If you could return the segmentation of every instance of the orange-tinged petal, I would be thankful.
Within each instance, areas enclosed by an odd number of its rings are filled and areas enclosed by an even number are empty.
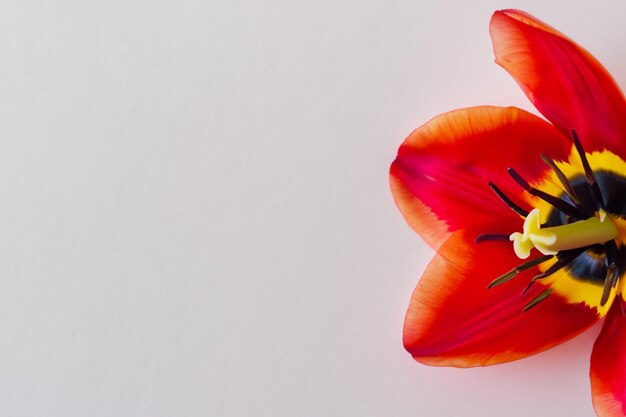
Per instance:
[[[520,109],[512,107],[505,108],[484,106],[457,110],[436,117],[412,133],[399,148],[398,155],[390,170],[390,183],[395,200],[408,223],[435,249],[452,233],[458,230],[466,230],[474,237],[483,233],[511,233],[522,227],[522,219],[502,203],[490,189],[488,184],[491,180],[506,194],[521,205],[524,197],[521,188],[507,176],[507,167],[513,167],[531,181],[540,177],[548,168],[539,157],[541,153],[557,159],[566,159],[570,148],[568,140],[553,126],[541,119]]]
[[[495,278],[521,262],[512,252],[510,245],[502,242],[485,242],[477,245],[463,232],[455,232],[441,247],[436,256],[431,262],[413,294],[405,321],[403,340],[405,347],[417,361],[432,365],[467,367],[488,365],[516,360],[542,351],[565,341],[587,328],[598,320],[597,313],[581,304],[569,304],[562,298],[554,293],[530,310],[523,312],[524,307],[546,288],[536,284],[526,295],[521,295],[530,277],[537,273],[536,267],[501,286],[487,289],[488,284]]]
[[[614,303],[607,316],[601,332],[595,343],[592,354],[590,372],[593,402],[597,414],[601,417],[621,417],[626,416],[626,321],[624,300],[618,299]]]
[[[497,63],[510,73],[539,111],[549,120],[566,134],[573,128],[578,132],[586,151],[609,149],[624,157],[626,153],[626,106],[623,94],[611,76],[595,58],[585,50],[553,28],[524,12],[513,10],[505,10],[494,13],[490,26],[490,31]]]

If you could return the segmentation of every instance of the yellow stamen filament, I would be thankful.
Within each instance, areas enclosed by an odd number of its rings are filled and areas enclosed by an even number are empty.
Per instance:
[[[539,209],[533,209],[527,216],[523,226],[523,233],[516,232],[510,235],[510,239],[513,243],[515,254],[521,259],[526,259],[530,254],[531,249],[535,248],[544,255],[555,255],[560,251],[579,248],[596,244],[600,244],[616,238],[618,234],[616,226],[604,210],[600,210],[597,217],[593,217],[583,220],[559,226],[541,228],[540,215]]]

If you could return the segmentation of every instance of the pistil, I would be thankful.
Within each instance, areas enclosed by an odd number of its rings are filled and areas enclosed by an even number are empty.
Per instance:
[[[597,216],[563,225],[551,227],[541,227],[539,209],[533,209],[526,218],[523,227],[523,233],[516,232],[510,235],[510,239],[513,243],[515,254],[521,259],[526,259],[530,254],[531,249],[535,248],[544,255],[555,255],[562,251],[586,247],[607,242],[616,238],[618,234],[617,228],[609,216],[601,209]]]

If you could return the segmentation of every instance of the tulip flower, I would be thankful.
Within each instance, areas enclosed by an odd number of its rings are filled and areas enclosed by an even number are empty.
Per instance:
[[[626,408],[626,232],[626,100],[614,80],[593,56],[561,33],[525,12],[514,10],[495,11],[489,25],[497,63],[511,75],[546,120],[518,108],[482,106],[462,109],[439,115],[411,133],[402,144],[390,169],[390,184],[396,202],[407,222],[436,252],[412,295],[405,321],[403,337],[404,346],[417,361],[430,365],[467,367],[491,365],[520,359],[546,350],[572,338],[602,319],[604,325],[591,353],[590,372],[593,404],[598,416],[626,416]]]

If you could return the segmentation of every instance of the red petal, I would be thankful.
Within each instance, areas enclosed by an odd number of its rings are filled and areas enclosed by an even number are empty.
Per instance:
[[[600,335],[596,341],[592,352],[590,373],[594,408],[599,416],[606,417],[626,416],[626,319],[624,311],[625,305],[621,298],[616,300],[608,313]]]
[[[563,342],[579,333],[597,321],[597,313],[581,304],[567,304],[564,299],[554,293],[529,311],[523,313],[522,308],[546,288],[536,284],[526,295],[520,296],[530,277],[537,273],[535,269],[500,286],[487,289],[488,284],[495,278],[520,263],[511,250],[510,246],[501,242],[487,242],[476,245],[461,232],[456,232],[444,243],[424,274],[412,296],[404,327],[404,345],[415,359],[426,364],[464,367],[488,365],[516,360],[539,352]]]
[[[492,181],[520,205],[522,201],[522,189],[507,176],[507,167],[513,167],[529,180],[537,179],[547,168],[540,158],[540,153],[559,159],[566,159],[570,144],[553,126],[533,115],[518,108],[477,107],[458,110],[438,116],[416,130],[404,141],[390,170],[390,181],[395,200],[409,224],[435,249],[455,230],[468,230],[475,236],[482,233],[512,233],[521,227],[522,222],[518,216],[501,202],[489,188],[488,183]]]
[[[622,156],[626,155],[626,145],[623,139],[626,135],[626,104],[622,93],[611,76],[591,54],[551,27],[524,12],[513,10],[497,11],[492,17],[490,28],[497,63],[509,72],[541,113],[567,135],[572,127],[577,131],[587,151],[609,149]]]

